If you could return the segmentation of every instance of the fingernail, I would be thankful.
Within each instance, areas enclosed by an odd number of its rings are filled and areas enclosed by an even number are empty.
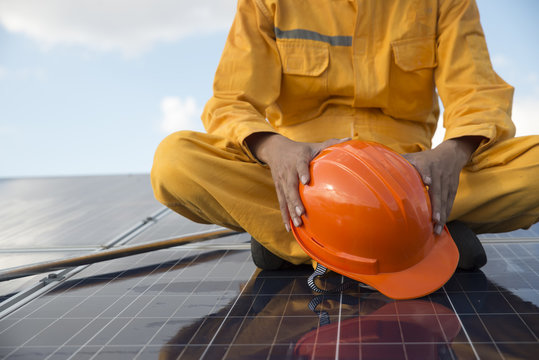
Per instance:
[[[308,179],[306,175],[302,175],[304,176],[301,176],[301,180],[302,184],[306,185],[308,181]]]
[[[302,215],[302,211],[300,207],[298,206],[296,206],[295,210],[297,215],[300,216]]]
[[[287,222],[287,224],[285,224],[285,228],[287,232],[290,232],[291,230],[290,226]]]
[[[300,220],[297,218],[293,218],[293,222],[296,227],[299,227],[301,224]]]
[[[439,224],[435,226],[435,228],[434,232],[438,235],[440,235],[442,231],[443,227],[441,224]]]
[[[434,214],[434,218],[435,222],[439,222],[440,220],[440,213],[438,212]]]

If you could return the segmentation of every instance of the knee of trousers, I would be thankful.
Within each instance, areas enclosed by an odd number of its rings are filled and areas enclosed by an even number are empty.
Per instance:
[[[159,145],[155,153],[154,159],[151,171],[151,182],[155,198],[163,204],[169,207],[173,207],[183,202],[187,201],[194,196],[200,187],[193,178],[196,171],[196,164],[199,163],[197,146],[193,140],[193,132],[189,131],[180,131],[167,136]]]

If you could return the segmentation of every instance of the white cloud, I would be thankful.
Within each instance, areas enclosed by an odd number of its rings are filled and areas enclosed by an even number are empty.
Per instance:
[[[539,91],[537,91],[529,96],[521,97],[515,97],[512,114],[512,119],[516,126],[516,136],[533,135],[539,135]]]
[[[119,51],[127,55],[135,55],[148,49],[157,42],[171,42],[190,35],[228,29],[231,25],[235,9],[236,0],[110,0],[103,1],[85,0],[67,1],[63,0],[1,0],[0,5],[0,22],[8,31],[23,34],[38,41],[41,45],[48,47],[61,44],[82,46],[101,51]]]
[[[179,97],[164,97],[161,102],[162,119],[160,125],[161,130],[167,133],[170,133],[181,130],[193,130],[202,131],[202,124],[200,119],[200,115],[203,110],[197,106],[196,101],[193,97],[187,97],[183,99]]]
[[[539,79],[536,72],[527,73],[522,83],[528,86],[516,86],[516,88],[513,105],[512,118],[516,126],[516,136],[533,135],[539,135]],[[520,92],[521,89],[523,93]]]

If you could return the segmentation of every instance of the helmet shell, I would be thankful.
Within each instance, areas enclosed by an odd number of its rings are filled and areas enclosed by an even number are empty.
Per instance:
[[[446,282],[455,270],[458,259],[458,252],[446,228],[441,236],[434,236],[429,196],[417,170],[400,155],[381,144],[353,140],[326,148],[310,164],[311,182],[305,186],[300,183],[299,192],[306,211],[302,219],[304,224],[299,227],[292,226],[294,235],[301,246],[312,258],[336,272],[366,283],[395,298],[409,298],[421,296],[436,290]],[[434,255],[448,260],[442,276],[430,286],[418,292],[395,293],[390,289],[385,289],[377,279],[409,271]],[[439,253],[441,242],[451,249],[448,254]],[[413,281],[423,281],[429,276],[422,276],[421,279],[409,279]],[[429,269],[436,272],[440,269]]]

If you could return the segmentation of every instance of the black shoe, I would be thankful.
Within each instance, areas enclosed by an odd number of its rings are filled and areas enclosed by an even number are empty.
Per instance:
[[[290,263],[272,253],[263,246],[252,237],[251,238],[251,252],[253,261],[256,266],[264,270],[277,270]]]
[[[476,270],[482,267],[487,263],[487,259],[485,251],[480,241],[472,230],[465,224],[459,221],[452,221],[447,224],[450,233],[458,249],[460,257],[458,264],[458,268],[464,270]]]

